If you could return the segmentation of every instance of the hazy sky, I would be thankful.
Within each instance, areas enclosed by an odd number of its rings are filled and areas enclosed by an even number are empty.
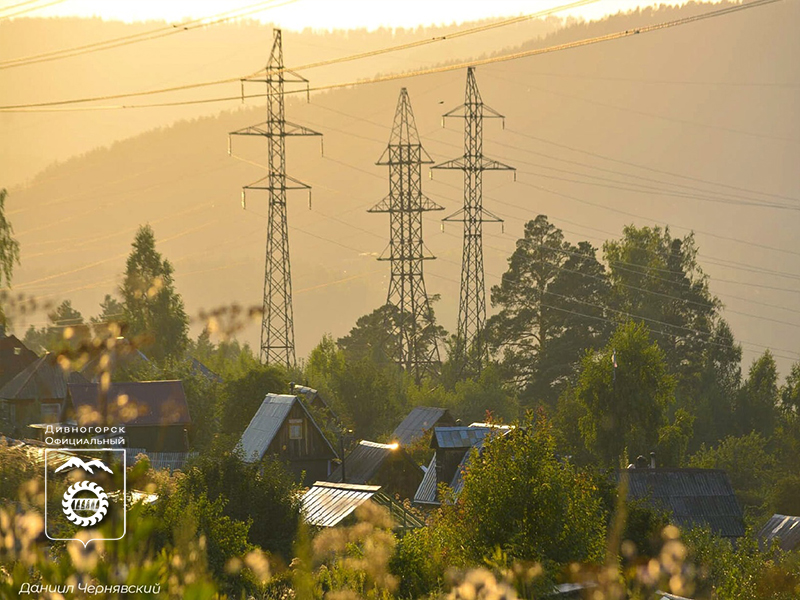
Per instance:
[[[274,0],[270,3],[253,0],[65,0],[53,4],[53,0],[37,0],[23,8],[44,7],[27,13],[24,16],[96,16],[113,20],[138,21],[156,19],[178,22],[188,18],[207,17],[240,8],[249,13],[247,17],[276,23],[287,29],[302,29],[308,27],[319,29],[347,28],[412,27],[445,24],[475,20],[490,17],[502,17],[533,13],[553,7],[575,3],[568,0],[294,0]],[[598,0],[560,14],[593,19],[616,12],[659,3],[634,0]],[[19,0],[1,0],[0,9],[20,4]],[[686,2],[661,2],[665,4],[682,4]]]

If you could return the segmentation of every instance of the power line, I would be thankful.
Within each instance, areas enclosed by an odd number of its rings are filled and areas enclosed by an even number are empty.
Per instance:
[[[24,9],[12,14],[0,15],[0,20],[12,18],[25,14],[62,3],[67,0],[53,0],[53,1],[37,6]],[[31,1],[20,3],[11,7],[7,7],[5,10],[25,5],[32,3]],[[31,0],[34,1],[39,1],[37,0]]]
[[[232,19],[244,17],[270,9],[284,6],[293,3],[299,0],[287,0],[275,5],[276,0],[265,0],[257,3],[209,16],[203,17],[142,32],[98,42],[8,60],[0,62],[0,70],[73,57],[123,46],[144,41],[148,41],[225,22]],[[206,22],[210,19],[214,21]]]
[[[438,36],[417,41],[331,59],[309,63],[290,68],[282,67],[277,73],[302,71],[318,67],[353,61],[440,42],[497,28],[534,18],[548,15],[568,9],[599,1],[597,0],[579,0],[572,3],[523,16],[507,19],[499,22],[467,29],[443,36]],[[126,98],[172,92],[211,86],[246,80],[261,73],[265,70],[261,69],[249,75],[144,91],[59,101],[12,106],[0,107],[0,110],[56,106]],[[215,102],[243,98],[263,97],[263,95],[243,95],[227,98],[208,99],[197,101],[185,101],[184,104]]]
[[[321,91],[379,83],[463,69],[472,66],[478,66],[514,60],[592,45],[672,28],[778,2],[779,0],[754,0],[749,3],[731,6],[692,16],[642,27],[542,48],[523,51],[481,59],[477,59],[454,64],[428,68],[404,73],[380,76],[371,79],[357,80],[307,88],[292,93],[307,93],[311,91]],[[244,78],[238,77],[147,91],[56,101],[0,106],[1,112],[38,112],[42,109],[52,110],[56,107],[107,100],[111,100],[184,90],[238,81]],[[87,107],[82,110],[108,110],[175,106],[222,102],[250,98],[264,97],[269,94],[245,94],[237,96],[232,96],[195,100],[133,105],[117,105],[93,107]],[[324,62],[332,64],[363,58],[362,54]],[[565,10],[563,6],[536,14],[550,14]],[[284,70],[297,71],[310,67],[306,65]],[[440,36],[433,40],[443,41],[450,38]],[[374,53],[395,51],[388,49]]]

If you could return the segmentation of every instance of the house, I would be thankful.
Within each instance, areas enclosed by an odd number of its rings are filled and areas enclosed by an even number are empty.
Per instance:
[[[359,484],[369,484],[381,486],[386,493],[405,498],[413,497],[423,478],[424,472],[398,443],[384,444],[363,440],[343,459],[343,463],[326,479],[331,482],[341,482]]]
[[[392,440],[398,442],[403,446],[409,446],[418,439],[422,437],[435,427],[455,426],[456,422],[448,410],[443,408],[418,406],[414,408],[409,414],[397,427],[392,434]]]
[[[0,401],[3,415],[14,437],[24,436],[26,426],[35,423],[57,423],[61,418],[67,394],[67,382],[85,382],[85,378],[74,372],[65,372],[52,354],[46,354],[30,364],[17,374],[0,389]]]
[[[463,487],[463,471],[469,461],[471,452],[474,447],[479,453],[485,441],[493,435],[505,435],[513,429],[509,426],[498,426],[481,423],[474,423],[469,426],[435,427],[432,434],[431,445],[435,453],[414,496],[414,503],[423,506],[438,506],[442,503],[438,493],[438,485],[445,482],[457,497]]]
[[[305,405],[297,396],[289,395],[268,394],[245,430],[238,445],[246,462],[259,462],[268,454],[287,461],[291,470],[299,481],[305,471],[305,481],[316,481],[328,478],[332,470],[332,460],[339,457]]]
[[[698,525],[707,526],[717,535],[727,538],[737,538],[744,535],[744,523],[742,511],[739,506],[726,472],[722,470],[712,469],[639,467],[617,471],[616,477],[618,482],[627,476],[628,500],[643,500],[654,508],[670,512],[672,522],[679,527],[688,528]]]
[[[369,500],[387,508],[395,524],[394,529],[402,531],[423,526],[424,522],[417,516],[382,492],[380,486],[375,486],[317,481],[301,498],[304,518],[308,524],[318,527],[334,527],[341,524],[349,524],[355,521],[354,513],[357,508]]]
[[[34,352],[29,349],[17,338],[13,335],[0,337],[0,389],[15,376],[39,358]]]
[[[105,420],[112,425],[123,425],[126,429],[126,447],[143,449],[147,452],[188,452],[187,430],[191,423],[187,402],[181,380],[130,382],[111,383],[106,398],[106,416],[102,415],[100,383],[69,384],[69,397],[64,417],[75,420],[79,425],[101,423]]]
[[[787,516],[778,514],[774,514],[761,529],[758,535],[759,545],[762,550],[769,549],[776,539],[781,550],[788,552],[796,549],[800,543],[800,517],[796,516]]]

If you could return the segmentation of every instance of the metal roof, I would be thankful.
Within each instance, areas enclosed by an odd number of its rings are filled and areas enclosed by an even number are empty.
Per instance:
[[[436,459],[435,453],[416,492],[413,501],[414,503],[439,505],[439,503],[436,497],[437,486]]]
[[[184,468],[187,462],[197,457],[198,452],[150,452],[143,448],[125,448],[127,464],[131,466],[135,464],[139,455],[146,456],[153,470],[159,470],[166,469],[170,471],[176,470]]]
[[[306,521],[312,525],[323,527],[333,527],[350,515],[357,507],[369,500],[380,490],[380,486],[322,482],[318,481],[303,495],[301,500]]]
[[[63,400],[67,395],[67,381],[74,382],[86,382],[85,378],[74,372],[66,373],[57,362],[56,357],[51,354],[46,354],[30,364],[4,385],[0,391],[0,399],[11,400],[41,400],[58,399]]]
[[[628,496],[632,499],[647,499],[655,506],[669,511],[675,524],[682,527],[691,527],[697,525],[708,525],[714,532],[723,537],[740,537],[744,535],[744,525],[743,516],[726,473],[722,470],[708,469],[688,469],[644,468],[617,471],[617,480],[623,472],[628,475]]]
[[[787,516],[778,514],[774,514],[762,528],[758,535],[759,544],[762,549],[766,549],[770,548],[774,540],[778,540],[779,546],[783,551],[790,551],[795,549],[800,543],[800,517],[796,516]]]
[[[392,434],[392,439],[403,445],[410,444],[438,424],[442,420],[446,421],[446,424],[455,424],[454,420],[447,409],[432,407],[419,406],[414,408],[408,415],[396,428]]]
[[[489,427],[456,426],[458,427],[435,427],[431,447],[446,449],[466,449],[470,448],[483,439],[493,429]]]
[[[397,444],[384,444],[363,440],[345,457],[345,471],[348,483],[367,484],[379,470],[386,459],[390,457],[393,452],[405,452]],[[330,482],[338,482],[342,480],[341,465],[330,476]]]
[[[107,394],[108,415],[115,424],[130,426],[155,426],[188,425],[191,421],[182,382],[178,380],[164,381],[122,382],[111,384]],[[96,383],[70,384],[69,389],[76,418],[81,425],[100,419],[99,406],[100,385]]]
[[[317,481],[301,498],[304,516],[307,523],[320,527],[332,527],[337,525],[349,516],[361,505],[370,500],[387,508],[397,528],[412,528],[424,526],[423,521],[402,506],[380,492],[381,486],[323,482]]]
[[[320,429],[304,404],[294,395],[267,394],[261,405],[253,417],[242,435],[238,447],[242,450],[245,462],[256,462],[261,460],[295,404],[296,403],[300,406],[311,423],[317,429],[334,456],[338,456],[330,443]]]

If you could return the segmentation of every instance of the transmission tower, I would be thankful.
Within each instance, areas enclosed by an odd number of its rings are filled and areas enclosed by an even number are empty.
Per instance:
[[[426,252],[422,238],[422,212],[444,209],[423,195],[421,187],[421,165],[434,163],[421,145],[407,89],[401,88],[388,146],[376,164],[389,166],[389,194],[367,212],[390,214],[390,243],[379,260],[391,262],[391,278],[386,302],[395,308],[391,329],[393,360],[401,365],[419,381],[424,373],[435,370],[440,362],[434,331],[433,313],[428,300],[423,275],[423,261],[436,258]]]
[[[295,356],[291,276],[286,202],[288,189],[304,189],[311,191],[309,186],[285,174],[285,138],[289,136],[321,136],[317,131],[285,121],[284,102],[284,84],[289,83],[309,83],[306,79],[284,68],[281,30],[275,28],[273,44],[267,65],[265,78],[247,78],[243,82],[259,82],[267,84],[267,120],[263,123],[233,132],[229,135],[262,136],[267,138],[267,176],[242,189],[242,205],[246,207],[246,190],[268,190],[269,197],[261,343],[261,358],[263,362],[294,366]]]
[[[466,91],[464,104],[444,114],[444,118],[455,117],[464,118],[464,156],[433,166],[432,169],[455,169],[464,171],[464,207],[442,221],[464,222],[461,281],[457,339],[457,350],[462,361],[462,367],[471,367],[471,371],[479,371],[488,351],[482,336],[486,320],[486,306],[482,241],[482,223],[487,222],[503,222],[500,218],[482,207],[482,173],[486,170],[515,170],[515,168],[483,156],[483,118],[505,118],[501,114],[483,103],[476,82],[474,68],[470,67],[467,71]]]

